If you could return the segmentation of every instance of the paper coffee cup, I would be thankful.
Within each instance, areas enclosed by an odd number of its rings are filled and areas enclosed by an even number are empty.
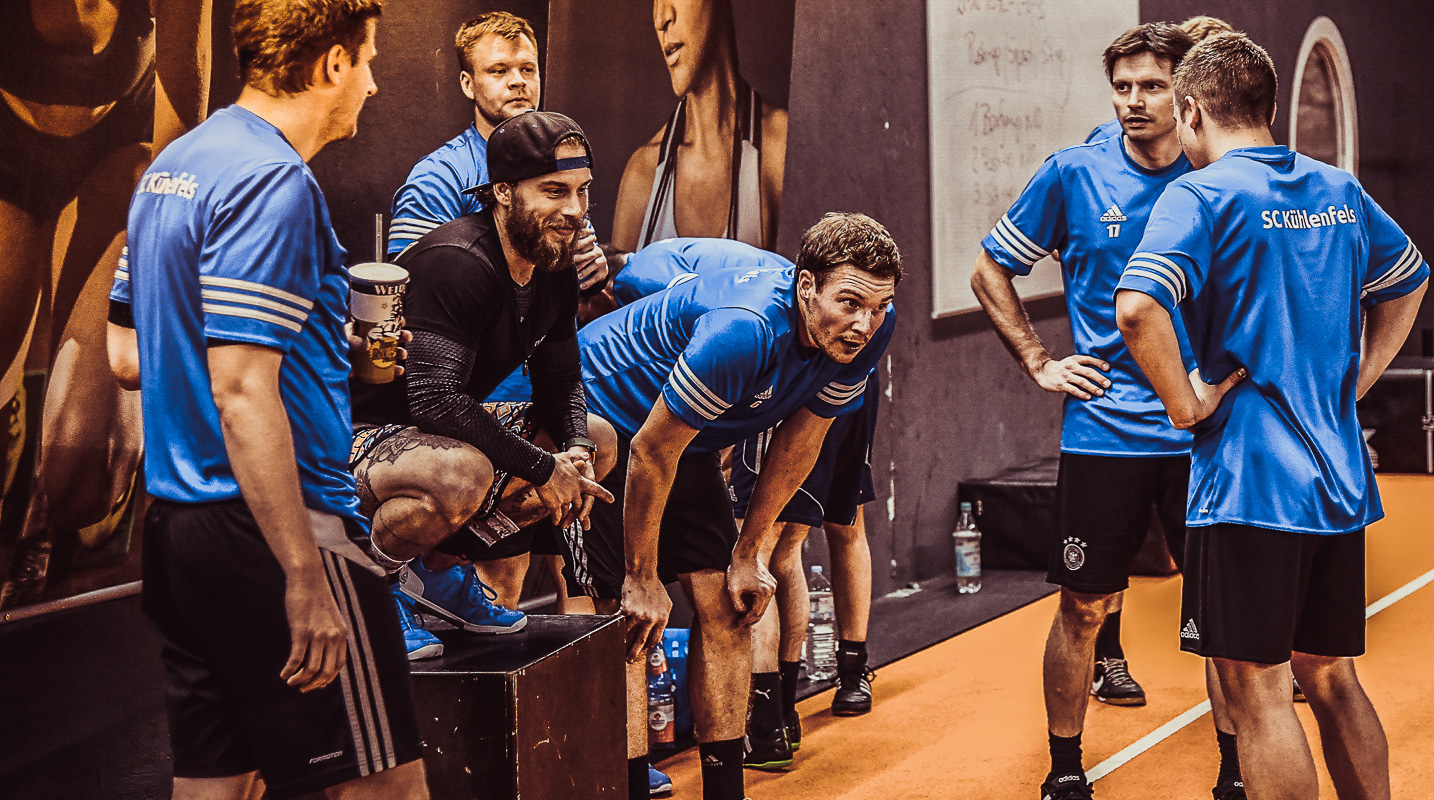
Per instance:
[[[361,263],[348,268],[351,286],[350,312],[354,320],[355,334],[365,341],[366,357],[356,359],[354,370],[359,379],[368,383],[387,383],[395,379],[399,336],[403,326],[403,297],[409,278],[407,270],[392,264],[378,263]]]

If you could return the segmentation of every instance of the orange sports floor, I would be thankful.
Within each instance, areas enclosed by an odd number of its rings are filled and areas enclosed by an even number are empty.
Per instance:
[[[1053,595],[882,669],[874,685],[875,705],[870,715],[837,719],[829,713],[830,691],[798,703],[803,719],[803,741],[794,766],[782,775],[747,771],[747,794],[755,800],[857,800],[920,799],[1032,800],[1049,766],[1040,679],[1041,654],[1057,600]],[[1389,735],[1394,798],[1426,797],[1434,789],[1434,634],[1428,626],[1434,618],[1434,585],[1425,585],[1370,618],[1367,630],[1368,654],[1356,661],[1358,670]],[[1083,739],[1088,771],[1205,701],[1202,660],[1178,650],[1179,578],[1135,579],[1125,601],[1123,643],[1134,675],[1147,691],[1148,706],[1123,709],[1092,702]],[[1373,604],[1434,570],[1434,476],[1379,476],[1387,517],[1368,532],[1367,603]],[[1209,798],[1218,763],[1212,720],[1207,713],[1122,764],[1094,783],[1097,798],[1130,798],[1134,800]],[[660,765],[673,779],[675,800],[700,799],[700,772],[695,748]],[[1318,757],[1317,730],[1306,705],[1299,712]],[[1322,764],[1322,797],[1335,797]]]

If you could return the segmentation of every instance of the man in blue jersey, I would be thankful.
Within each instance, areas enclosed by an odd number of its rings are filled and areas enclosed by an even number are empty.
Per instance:
[[[1428,283],[1429,270],[1415,246],[1350,174],[1276,145],[1270,132],[1278,84],[1267,53],[1240,33],[1213,36],[1192,50],[1175,75],[1178,135],[1195,171],[1171,184],[1153,207],[1147,229],[1118,286],[1117,313],[1121,331],[1176,427],[1194,430],[1188,523],[1190,530],[1179,636],[1183,649],[1213,658],[1239,735],[1242,767],[1252,796],[1293,800],[1319,795],[1317,769],[1289,695],[1291,667],[1314,711],[1329,772],[1339,797],[1390,798],[1387,740],[1375,710],[1358,681],[1351,658],[1364,652],[1364,528],[1384,515],[1356,413],[1356,402],[1375,382],[1405,341]],[[1170,319],[1179,306],[1201,369],[1187,373]]]
[[[589,405],[618,429],[618,465],[603,483],[618,499],[594,508],[591,528],[572,541],[574,581],[607,612],[620,610],[629,619],[629,785],[634,788],[647,770],[643,655],[660,640],[672,605],[663,584],[679,580],[695,611],[692,697],[707,800],[743,799],[742,746],[749,687],[749,626],[761,617],[775,589],[767,565],[775,542],[775,519],[810,471],[833,417],[859,409],[866,379],[889,343],[896,320],[890,306],[900,274],[900,256],[889,234],[878,223],[860,214],[829,214],[804,234],[796,267],[717,270],[652,294],[592,323],[579,332]],[[739,536],[717,451],[779,424]]]
[[[808,623],[808,594],[801,548],[811,527],[825,527],[832,557],[834,598],[841,637],[837,654],[840,683],[832,702],[837,715],[858,715],[871,710],[871,686],[867,671],[865,646],[870,606],[871,565],[861,505],[875,498],[869,463],[879,399],[878,381],[868,380],[860,410],[837,417],[826,435],[820,457],[798,492],[777,517],[781,527],[769,566],[777,585],[775,602],[753,630],[752,712],[748,728],[748,751],[744,763],[751,768],[773,770],[789,767],[800,742],[800,719],[795,710],[797,684]],[[716,270],[793,266],[786,258],[743,243],[725,239],[677,238],[653,243],[633,255],[611,283],[615,298],[625,304]],[[744,519],[772,431],[762,431],[738,444],[733,450],[730,481],[736,518]]]
[[[1150,22],[1123,33],[1105,51],[1105,64],[1124,135],[1062,150],[1049,158],[983,243],[971,284],[1003,342],[1041,388],[1065,395],[1058,483],[1059,531],[1052,548],[1048,580],[1061,586],[1061,599],[1044,652],[1043,675],[1052,767],[1041,788],[1043,800],[1077,800],[1091,797],[1082,762],[1080,742],[1089,695],[1096,693],[1108,702],[1144,704],[1144,693],[1130,677],[1124,658],[1107,656],[1096,669],[1096,645],[1112,603],[1128,585],[1129,572],[1156,509],[1178,566],[1182,559],[1190,435],[1172,427],[1151,387],[1125,348],[1115,324],[1113,289],[1144,228],[1147,212],[1165,186],[1190,169],[1174,134],[1172,71],[1191,44],[1190,37],[1174,25]],[[1027,274],[1038,259],[1059,249],[1076,355],[1054,358],[1040,341],[1013,287],[1014,276]],[[1209,678],[1222,756],[1215,794],[1217,800],[1242,798],[1234,736],[1214,681]]]
[[[261,776],[271,798],[291,798],[326,789],[351,797],[427,798],[407,667],[387,586],[359,545],[364,530],[346,460],[349,426],[345,253],[331,229],[325,200],[306,163],[329,142],[353,137],[364,100],[375,91],[371,70],[379,1],[239,0],[234,13],[234,35],[244,87],[237,104],[222,110],[165,149],[140,181],[129,214],[127,260],[112,289],[119,324],[130,309],[138,343],[149,493],[155,498],[146,519],[143,606],[162,636],[176,798],[250,798]]]
[[[1217,33],[1233,31],[1233,27],[1219,18],[1203,15],[1191,16],[1178,26],[1189,35],[1196,44],[1209,36]],[[1116,118],[1094,128],[1086,137],[1085,143],[1092,143],[1123,134],[1122,119]]]
[[[463,24],[455,35],[455,48],[460,67],[459,88],[473,104],[474,123],[416,164],[394,197],[387,250],[390,260],[444,222],[479,211],[485,204],[468,190],[488,182],[486,159],[487,140],[496,126],[513,115],[537,108],[542,94],[535,31],[527,20],[504,11],[487,12]],[[582,233],[574,248],[574,261],[583,290],[600,282],[607,277],[607,262],[590,228]]]

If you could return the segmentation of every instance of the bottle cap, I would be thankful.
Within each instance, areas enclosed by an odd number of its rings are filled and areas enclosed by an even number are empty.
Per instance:
[[[823,570],[821,565],[813,565],[811,568],[811,572],[815,574],[821,574]]]
[[[972,502],[960,502],[960,510],[964,512],[971,511],[972,509]]]

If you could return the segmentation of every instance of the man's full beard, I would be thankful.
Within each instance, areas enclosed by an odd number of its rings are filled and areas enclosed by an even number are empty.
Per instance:
[[[556,244],[544,237],[544,224],[515,193],[513,199],[513,207],[507,218],[507,232],[511,244],[519,256],[533,263],[538,271],[551,272],[565,268],[572,263],[573,247],[576,234],[565,238]]]

